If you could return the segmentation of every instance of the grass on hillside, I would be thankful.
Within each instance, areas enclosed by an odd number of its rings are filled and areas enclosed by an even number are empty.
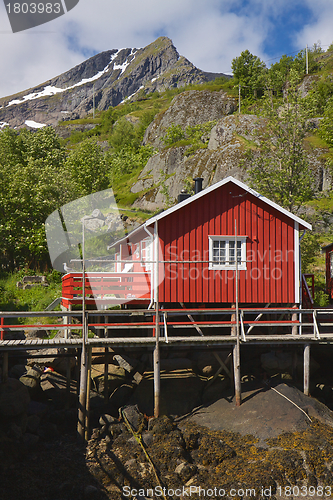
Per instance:
[[[19,271],[4,275],[0,279],[0,310],[5,311],[43,311],[57,298],[61,297],[62,293],[61,278],[62,274],[56,271],[52,271],[45,273],[41,273],[28,269],[24,269]],[[21,281],[24,276],[32,276],[35,275],[45,275],[48,286],[37,285],[29,289],[25,290],[17,288],[17,283]],[[60,310],[60,306],[55,310]]]

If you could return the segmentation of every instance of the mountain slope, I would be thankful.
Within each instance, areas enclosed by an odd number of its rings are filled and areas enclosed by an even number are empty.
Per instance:
[[[0,121],[2,125],[7,124],[11,127],[21,127],[25,125],[36,127],[43,125],[55,125],[62,119],[82,118],[92,111],[94,100],[96,109],[104,110],[117,105],[125,99],[134,95],[141,91],[147,93],[157,90],[165,90],[172,87],[179,87],[193,83],[200,83],[211,80],[219,76],[226,76],[201,71],[185,58],[179,55],[171,40],[166,37],[161,37],[143,49],[131,49],[109,50],[96,55],[70,70],[38,86],[15,95],[0,99]]]

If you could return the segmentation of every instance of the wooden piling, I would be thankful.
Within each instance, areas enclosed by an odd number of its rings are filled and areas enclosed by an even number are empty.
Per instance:
[[[160,413],[160,351],[159,344],[157,341],[153,352],[154,379],[154,415],[155,417],[159,417]]]
[[[309,396],[310,392],[309,393],[310,379],[310,346],[311,345],[307,344],[304,347],[304,374],[303,378],[304,386],[303,390],[305,395]]]
[[[240,349],[239,342],[236,342],[236,343],[233,348],[233,359],[234,375],[235,397],[235,405],[240,407],[241,403],[241,382],[240,361]]]
[[[86,443],[88,441],[90,436],[89,433],[89,428],[90,406],[90,399],[91,379],[91,375],[92,353],[92,348],[90,345],[88,348],[88,357],[87,378],[87,391],[86,396],[85,427],[85,439]]]
[[[86,348],[82,348],[81,359],[80,379],[79,390],[79,399],[78,418],[77,429],[78,437],[80,441],[84,441],[85,437],[86,408],[87,385],[88,359],[87,352]]]
[[[292,335],[297,335],[299,333],[298,330],[299,326],[297,325],[293,325],[292,328]],[[299,313],[292,313],[292,321],[297,321],[298,319]],[[295,304],[291,307],[294,309],[298,309],[300,307],[296,304]]]
[[[108,402],[109,394],[108,388],[109,362],[108,364],[109,348],[107,347],[105,347],[105,353],[104,372],[104,400],[106,404]]]
[[[233,382],[235,393],[235,405],[240,407],[241,403],[241,383],[240,360],[240,351],[239,328],[239,323],[238,312],[236,308],[236,304],[232,304],[231,307],[234,308],[235,306],[235,314],[231,314],[231,321],[236,321],[236,326],[231,326],[231,336],[236,338],[236,342],[233,347],[233,374],[234,374],[233,378]]]

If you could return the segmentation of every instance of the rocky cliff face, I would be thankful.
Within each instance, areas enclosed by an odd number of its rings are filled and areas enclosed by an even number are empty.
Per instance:
[[[175,97],[170,106],[166,111],[159,114],[147,129],[143,141],[144,144],[150,144],[159,149],[163,149],[164,145],[162,138],[165,134],[167,129],[172,125],[178,125],[184,130],[189,126],[194,126],[219,119],[234,112],[237,107],[237,103],[235,99],[231,98],[223,91],[217,92],[213,92],[206,90],[201,91],[187,91]]]
[[[134,205],[141,208],[152,210],[160,208],[165,208],[167,204],[174,204],[182,188],[195,177],[203,177],[203,188],[215,183],[230,175],[247,183],[247,173],[246,166],[240,167],[241,162],[245,157],[245,150],[252,144],[258,143],[258,136],[265,128],[265,120],[254,115],[227,114],[235,110],[236,102],[221,92],[210,93],[204,92],[188,92],[175,98],[171,106],[163,116],[158,116],[147,130],[145,137],[146,142],[154,145],[159,150],[148,162],[130,191],[139,195]],[[187,124],[196,125],[211,120],[217,120],[216,124],[211,131],[204,149],[199,149],[188,155],[189,146],[175,147],[166,148],[161,140],[168,126],[173,123],[180,125],[184,128]],[[319,192],[330,188],[332,180],[325,163],[325,151],[317,148],[307,147],[307,153],[315,187]]]
[[[160,91],[172,87],[179,87],[192,83],[200,83],[213,79],[219,75],[202,72],[184,57],[179,55],[171,40],[165,37],[161,37],[147,47],[140,49],[114,49],[103,52],[91,58],[67,72],[33,88],[12,96],[0,99],[0,122],[8,124],[12,127],[32,126],[37,127],[43,124],[50,125],[55,125],[61,120],[85,117],[93,108],[94,99],[96,109],[104,110],[117,105],[125,99],[136,94],[141,91],[147,93],[156,90]]]

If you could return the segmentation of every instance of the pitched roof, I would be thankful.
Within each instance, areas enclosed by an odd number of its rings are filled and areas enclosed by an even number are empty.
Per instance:
[[[231,182],[240,187],[254,196],[283,214],[297,222],[302,226],[310,230],[313,229],[311,225],[302,219],[288,211],[251,188],[242,182],[230,176],[229,176],[194,195],[183,201],[160,213],[147,220],[143,225],[147,227],[159,220],[167,216],[177,210],[208,194],[213,191],[230,182]]]
[[[170,208],[157,214],[146,221],[142,225],[137,227],[126,236],[108,247],[110,248],[129,238],[130,236],[135,234],[144,228],[152,225],[165,217],[200,198],[205,196],[211,192],[230,182],[238,186],[265,203],[291,219],[299,223],[302,227],[310,230],[312,229],[312,225],[265,197],[242,182],[230,176],[229,176],[214,184],[181,202],[176,204]]]

